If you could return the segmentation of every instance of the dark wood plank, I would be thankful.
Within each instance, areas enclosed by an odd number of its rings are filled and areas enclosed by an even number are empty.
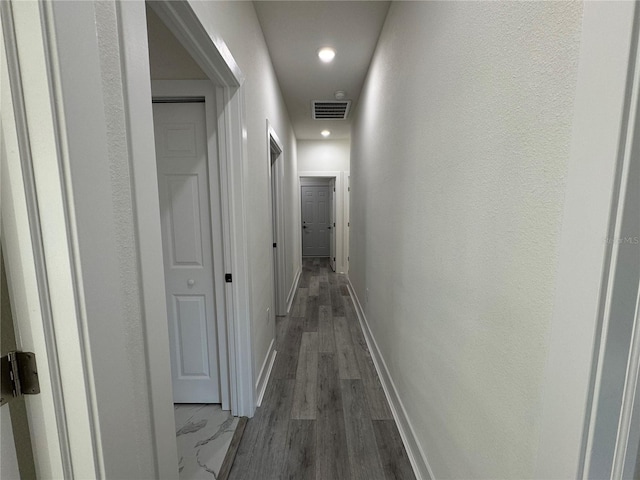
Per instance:
[[[286,471],[285,475],[276,478],[284,478],[290,480],[316,480],[316,422],[311,420],[290,420],[287,439],[287,452]]]
[[[327,267],[321,267],[319,273],[319,277],[320,281],[328,282],[328,278],[330,270],[332,272],[329,266],[325,266]]]
[[[339,377],[342,379],[359,379],[361,378],[348,325],[347,320],[343,317],[333,317],[335,345],[339,370]]]
[[[319,284],[319,288],[318,303],[321,307],[323,305],[331,307],[330,287],[328,282],[322,281]]]
[[[372,419],[381,420],[386,420],[394,418],[393,417],[369,350],[362,329],[358,320],[350,298],[345,298],[345,308],[347,315],[347,323],[352,339],[355,356],[357,360],[358,368],[363,384],[370,413]]]
[[[339,284],[339,280],[338,277],[340,276],[333,273],[329,273],[328,276],[328,281],[330,285],[337,285]]]
[[[357,348],[355,349],[358,366],[362,381],[367,403],[371,418],[377,420],[392,420],[393,416],[385,395],[384,390],[379,379],[369,352]]]
[[[279,379],[294,379],[296,374],[300,344],[304,323],[304,318],[297,318],[291,317],[288,321],[288,327],[283,341],[279,344],[278,351],[272,373],[272,378]]]
[[[302,337],[294,390],[293,402],[291,412],[291,418],[300,420],[305,419],[315,419],[317,411],[317,384],[318,362],[318,334],[315,332],[303,332]]]
[[[335,354],[325,353],[319,353],[318,358],[318,374],[317,379],[318,383],[317,390],[317,400],[318,416],[328,416],[338,414],[342,415],[343,409],[341,389],[340,381],[338,377],[338,368]]]
[[[303,265],[301,274],[300,279],[298,284],[298,288],[308,288],[310,280],[312,273],[312,268],[310,268],[303,260]]]
[[[320,352],[324,352],[333,353],[335,350],[335,341],[333,323],[333,318],[331,314],[331,308],[323,305],[319,307],[318,320],[319,351]]]
[[[292,307],[291,314],[292,317],[304,317],[306,312],[306,307],[308,295],[308,288],[298,288],[297,294]]]
[[[414,480],[415,476],[398,430],[394,420],[373,420],[372,423],[378,448],[379,455],[383,468],[386,480]]]
[[[346,433],[351,475],[353,480],[384,480],[384,474],[375,439],[375,434],[364,397],[364,391],[361,380],[341,380],[341,389]]]
[[[335,317],[341,317],[345,316],[345,310],[343,298],[344,298],[340,293],[338,285],[330,285],[330,296],[332,308],[332,315]]]
[[[243,416],[239,418],[235,431],[222,463],[220,470],[217,476],[217,480],[228,480],[230,473],[232,467],[241,442],[248,418]]]
[[[258,480],[270,478],[278,478],[284,469],[284,463],[286,456],[286,442],[289,418],[293,397],[294,381],[274,379],[269,384],[262,407],[258,408],[254,417],[248,421],[236,458],[229,477],[232,480]]]
[[[284,347],[286,338],[286,334],[288,330],[290,320],[289,316],[278,317],[278,315],[275,320],[276,324],[276,342],[275,346],[276,350],[280,351]]]
[[[318,296],[319,294],[319,286],[320,280],[319,276],[313,276],[310,281],[308,291],[308,295],[311,296]]]
[[[338,378],[338,369],[334,354],[320,353],[319,357],[318,378],[318,401],[317,430],[317,442],[316,479],[323,479],[347,480],[351,478],[350,472],[340,384]]]
[[[318,318],[319,311],[318,296],[308,296],[306,305],[304,322],[303,331],[308,332],[318,332]]]

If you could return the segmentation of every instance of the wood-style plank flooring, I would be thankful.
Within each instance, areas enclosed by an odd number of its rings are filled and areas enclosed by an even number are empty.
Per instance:
[[[303,260],[303,270],[290,316],[278,318],[276,326],[276,359],[262,404],[247,424],[229,478],[233,480],[311,480],[388,480],[393,479],[410,480],[415,478],[397,428],[377,375],[350,297],[344,276],[332,273],[327,259],[307,258]]]

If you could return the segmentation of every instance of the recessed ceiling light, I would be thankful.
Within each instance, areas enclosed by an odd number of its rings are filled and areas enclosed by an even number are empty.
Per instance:
[[[323,47],[325,48],[321,48],[318,52],[318,56],[323,62],[327,63],[331,62],[334,58],[336,53],[334,49],[329,47]]]
[[[329,136],[331,132],[328,130],[324,130],[320,132],[323,137],[327,137]]]
[[[334,93],[335,100],[342,100],[346,97],[346,93],[344,91],[340,90],[339,90]]]

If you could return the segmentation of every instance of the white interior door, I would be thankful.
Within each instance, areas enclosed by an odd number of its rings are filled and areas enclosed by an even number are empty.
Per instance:
[[[213,270],[212,242],[207,153],[207,144],[204,103],[154,103],[154,118],[166,288],[174,399],[174,403],[220,403],[220,394]]]

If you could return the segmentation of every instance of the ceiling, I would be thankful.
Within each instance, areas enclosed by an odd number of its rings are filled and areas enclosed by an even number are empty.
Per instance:
[[[390,4],[386,1],[254,1],[255,7],[297,139],[323,139],[320,133],[324,128],[331,131],[330,139],[344,139],[350,137],[351,119],[381,30]],[[346,120],[316,120],[312,119],[311,104],[313,100],[334,100],[334,93],[338,90],[346,91],[346,99],[352,100],[351,112]],[[320,61],[317,55],[318,50],[326,45],[337,50],[334,61],[327,64]]]

